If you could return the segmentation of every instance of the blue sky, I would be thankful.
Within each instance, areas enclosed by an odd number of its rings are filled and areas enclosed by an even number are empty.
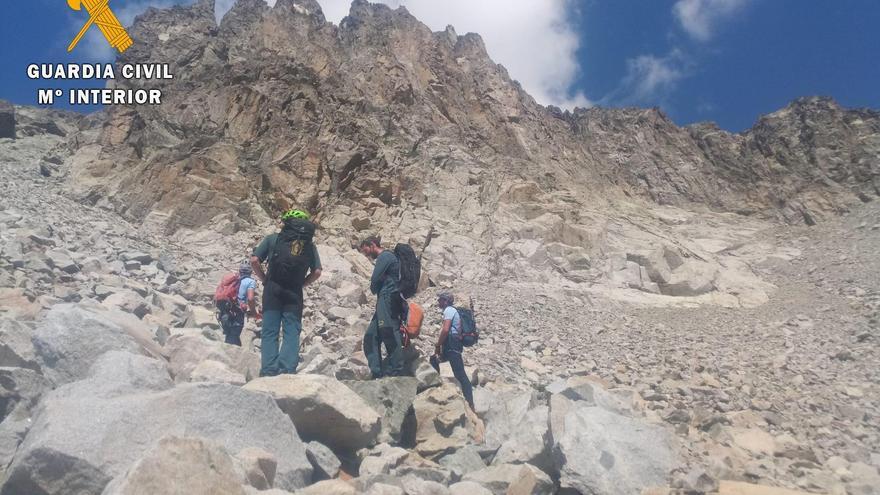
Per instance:
[[[740,131],[750,127],[759,115],[779,109],[796,97],[816,94],[832,96],[845,106],[880,108],[880,0],[574,0],[382,0],[392,6],[403,5],[435,31],[452,23],[460,35],[471,30],[482,34],[489,51],[539,102],[570,108],[575,105],[628,106],[659,106],[679,125],[711,119],[728,130]],[[25,69],[28,63],[95,62],[111,60],[112,52],[94,27],[71,55],[65,48],[87,18],[84,12],[71,11],[64,0],[31,0],[23,2],[7,2],[0,23],[0,97],[21,104],[36,104],[36,89],[48,83],[27,80]],[[149,5],[165,6],[192,0],[112,0],[110,4],[126,25]],[[338,22],[347,11],[349,0],[319,0],[329,21]],[[52,87],[95,86],[88,82],[53,83]],[[221,16],[232,0],[217,0]]]

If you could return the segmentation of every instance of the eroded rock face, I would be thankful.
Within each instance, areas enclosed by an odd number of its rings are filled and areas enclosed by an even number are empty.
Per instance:
[[[130,29],[136,45],[120,57],[120,62],[169,62],[175,79],[163,82],[164,105],[108,108],[97,154],[92,147],[72,159],[72,182],[83,197],[106,197],[122,214],[171,232],[220,225],[232,232],[244,229],[293,204],[321,212],[322,231],[340,247],[371,230],[405,239],[424,249],[423,258],[434,283],[492,275],[517,276],[527,269],[558,271],[570,280],[585,281],[603,253],[611,221],[590,211],[609,200],[638,197],[662,205],[705,204],[724,211],[763,212],[790,222],[809,223],[879,194],[880,116],[871,110],[845,110],[829,99],[805,98],[761,119],[751,131],[732,135],[706,123],[680,129],[658,110],[594,108],[569,112],[540,106],[489,57],[478,34],[457,35],[453,30],[433,33],[405,10],[358,1],[339,27],[326,22],[318,4],[282,3],[271,8],[259,2],[240,2],[216,25],[211,1],[202,1],[186,8],[147,11]],[[669,295],[700,295],[712,288],[712,264],[703,273],[665,282]],[[363,299],[357,288],[342,287],[347,305]]]

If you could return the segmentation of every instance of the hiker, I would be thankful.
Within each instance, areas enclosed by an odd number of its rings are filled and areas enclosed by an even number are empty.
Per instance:
[[[252,268],[249,263],[243,262],[239,268],[239,282],[237,298],[238,306],[234,319],[231,319],[232,324],[228,326],[223,326],[225,338],[225,343],[240,346],[242,345],[240,338],[245,322],[245,316],[254,317],[257,315],[255,297],[256,283],[252,275]]]
[[[240,337],[244,327],[246,316],[257,317],[255,298],[256,283],[252,277],[252,269],[249,261],[243,261],[237,273],[233,272],[223,277],[215,292],[214,300],[217,308],[217,317],[225,337],[225,343],[233,345],[241,346]]]
[[[299,362],[299,350],[304,302],[303,297],[303,288],[316,281],[321,275],[321,262],[313,240],[315,227],[307,212],[293,208],[281,216],[282,227],[280,232],[266,236],[253,251],[250,262],[255,274],[264,286],[263,307],[263,320],[261,332],[261,367],[260,376],[274,376],[280,374],[295,373]],[[263,269],[262,263],[268,261],[268,274]],[[279,347],[279,335],[282,341]]]
[[[430,359],[431,366],[439,373],[439,362],[449,362],[455,377],[460,384],[464,396],[471,409],[474,410],[472,385],[464,367],[462,355],[463,347],[462,330],[462,320],[458,310],[454,306],[454,295],[448,292],[441,292],[438,296],[438,305],[443,312],[443,317],[441,329],[435,349],[435,353]]]
[[[399,262],[396,254],[381,247],[381,239],[375,236],[370,236],[361,241],[358,250],[376,263],[370,281],[370,291],[377,296],[376,309],[363,339],[363,347],[373,379],[385,376],[400,376],[403,372],[402,342],[399,327],[403,301],[399,291]],[[381,357],[381,347],[384,343],[387,356],[385,361]]]

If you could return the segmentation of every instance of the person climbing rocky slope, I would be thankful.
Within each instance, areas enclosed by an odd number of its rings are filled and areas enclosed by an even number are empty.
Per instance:
[[[431,31],[404,10],[356,1],[339,27],[325,22],[316,2],[240,0],[217,26],[211,1],[146,12],[130,30],[136,43],[119,61],[171,63],[163,106],[111,108],[88,116],[0,104],[0,325],[0,439],[1,493],[164,493],[174,488],[191,493],[577,493],[866,494],[880,487],[878,340],[880,335],[878,168],[880,164],[880,116],[876,111],[844,109],[827,98],[801,98],[738,135],[705,123],[679,129],[658,110],[597,108],[567,112],[538,105],[488,57],[478,35]],[[243,259],[288,205],[315,211],[324,276],[308,292],[298,375],[259,379],[258,335],[248,326],[242,348],[224,344],[209,302],[217,282]],[[420,301],[429,308],[441,288],[473,301],[483,337],[464,359],[475,386],[475,412],[467,408],[451,376],[439,376],[427,362],[439,324],[439,313],[429,310],[424,335],[407,354],[409,377],[372,381],[359,345],[372,311],[366,295],[371,266],[351,245],[368,232],[418,247],[425,273]]]

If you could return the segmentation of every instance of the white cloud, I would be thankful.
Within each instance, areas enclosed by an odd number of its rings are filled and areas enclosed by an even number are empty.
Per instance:
[[[673,7],[673,14],[684,30],[694,39],[703,42],[711,39],[719,23],[729,19],[743,10],[749,0],[678,0]]]
[[[602,104],[629,105],[654,105],[666,102],[667,97],[675,90],[679,82],[691,73],[691,64],[683,52],[674,48],[670,53],[661,57],[650,55],[642,55],[627,60],[627,72],[617,90],[603,99]]]
[[[579,39],[573,23],[569,0],[444,0],[381,0],[392,8],[403,6],[418,19],[435,31],[444,30],[447,25],[453,25],[458,33],[475,32],[481,35],[493,60],[505,66],[512,78],[516,79],[538,102],[569,108],[591,104],[583,93],[570,91],[580,69],[577,57]],[[319,0],[327,20],[338,24],[349,11],[351,0]],[[218,0],[218,15],[222,16],[221,7],[231,6],[231,0]]]
[[[694,63],[681,46],[675,46],[664,56],[645,54],[627,60],[627,72],[616,90],[601,100],[605,104],[644,104],[669,106],[669,97],[677,88],[679,83],[694,72]],[[751,0],[677,0],[672,9],[673,15],[684,31],[695,40],[701,43],[709,42],[719,26],[743,11]]]

